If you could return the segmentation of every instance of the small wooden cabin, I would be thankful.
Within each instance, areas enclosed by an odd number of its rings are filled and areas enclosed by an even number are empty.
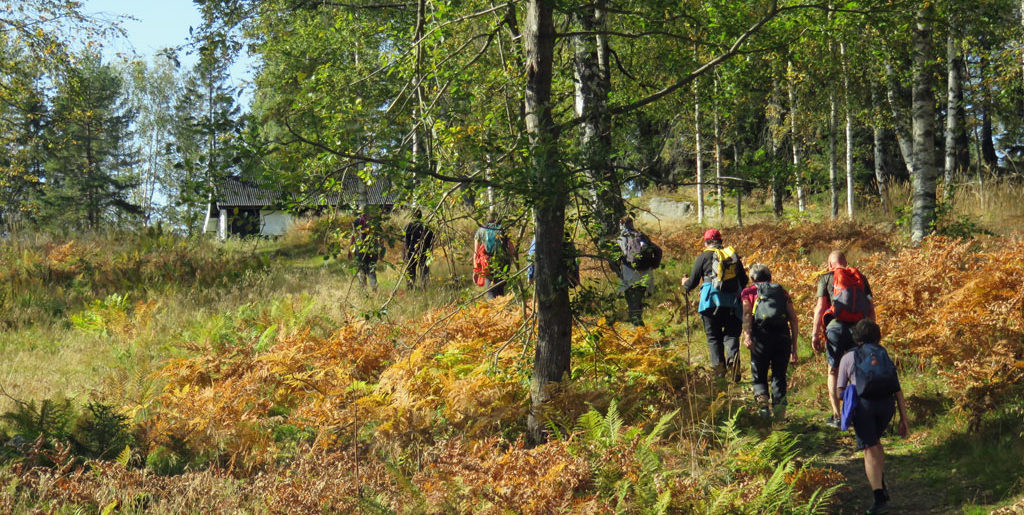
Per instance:
[[[389,184],[382,180],[367,186],[359,177],[352,177],[345,181],[344,193],[332,192],[320,194],[318,199],[303,199],[301,195],[287,193],[256,181],[246,180],[236,176],[229,176],[216,187],[207,208],[203,229],[203,233],[216,233],[219,239],[224,240],[230,235],[243,237],[256,235],[267,236],[278,236],[284,234],[294,223],[296,217],[284,209],[287,201],[296,200],[311,206],[307,211],[321,211],[327,208],[360,208],[366,205],[379,205],[389,209],[394,204],[394,195],[387,192]]]

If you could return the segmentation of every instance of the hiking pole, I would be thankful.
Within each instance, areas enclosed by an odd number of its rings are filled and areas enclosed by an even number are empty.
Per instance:
[[[689,367],[691,363],[690,356],[690,347],[692,346],[691,335],[690,307],[688,293],[684,288],[684,295],[683,300],[685,307],[686,340],[687,346],[687,366]]]

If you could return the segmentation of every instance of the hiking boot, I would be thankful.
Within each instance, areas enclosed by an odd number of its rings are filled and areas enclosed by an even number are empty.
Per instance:
[[[773,417],[778,420],[781,420],[785,418],[786,410],[786,404],[778,404],[773,407]]]
[[[831,415],[826,419],[825,424],[827,426],[832,427],[837,429],[841,427],[840,419],[834,416],[835,415]]]
[[[877,515],[884,514],[889,512],[888,504],[886,501],[882,501],[876,500],[872,506],[865,511],[866,515]]]

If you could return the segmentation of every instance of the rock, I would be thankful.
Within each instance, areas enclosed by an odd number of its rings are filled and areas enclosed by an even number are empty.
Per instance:
[[[652,197],[649,202],[649,206],[650,216],[662,221],[666,219],[673,219],[677,220],[691,217],[694,211],[694,207],[691,202],[662,197]]]

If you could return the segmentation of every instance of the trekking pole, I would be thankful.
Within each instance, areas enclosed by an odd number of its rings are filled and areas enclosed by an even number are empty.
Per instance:
[[[690,347],[692,346],[691,335],[690,304],[689,303],[688,292],[684,291],[683,301],[685,308],[685,317],[686,331],[685,329],[687,348],[687,366],[689,367],[691,363],[690,356]]]

